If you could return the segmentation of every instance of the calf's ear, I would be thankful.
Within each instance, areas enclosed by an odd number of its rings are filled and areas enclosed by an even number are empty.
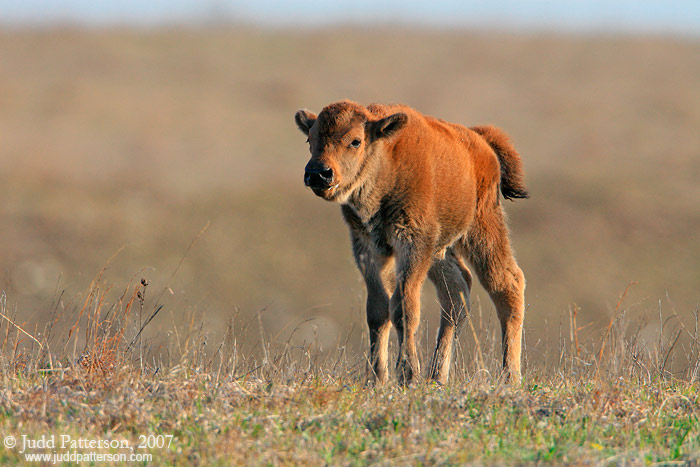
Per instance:
[[[302,132],[308,136],[310,129],[313,125],[317,118],[317,115],[313,113],[306,110],[298,110],[295,115],[295,121],[297,125]]]
[[[369,123],[369,131],[371,140],[373,141],[383,137],[388,137],[400,130],[408,122],[408,117],[405,113],[399,112],[401,113],[396,113],[382,119]]]

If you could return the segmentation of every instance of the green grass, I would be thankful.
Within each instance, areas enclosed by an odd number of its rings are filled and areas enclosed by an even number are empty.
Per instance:
[[[597,383],[589,387],[551,382],[516,389],[461,381],[442,387],[423,383],[410,387],[363,388],[358,381],[327,377],[305,385],[293,380],[283,383],[234,379],[213,383],[209,374],[198,374],[186,379],[178,376],[150,377],[132,373],[113,375],[97,393],[75,370],[62,376],[31,381],[4,391],[2,433],[20,433],[35,437],[52,433],[70,433],[75,437],[128,439],[134,445],[141,434],[174,435],[171,449],[151,449],[156,463],[179,463],[196,458],[206,463],[297,464],[301,463],[365,465],[371,463],[407,464],[526,463],[634,462],[699,461],[700,429],[697,386],[667,383],[651,386],[625,381]],[[5,450],[0,453],[10,464],[22,460],[16,450]]]

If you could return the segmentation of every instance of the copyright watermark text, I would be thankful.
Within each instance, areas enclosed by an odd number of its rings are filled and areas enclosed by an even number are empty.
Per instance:
[[[86,462],[150,462],[154,459],[151,451],[155,449],[170,449],[174,439],[173,435],[139,435],[137,442],[133,443],[128,439],[110,438],[89,438],[77,437],[67,434],[53,434],[34,437],[23,434],[19,436],[9,435],[3,436],[3,446],[9,450],[15,450],[28,462],[58,463],[69,462],[81,463]]]

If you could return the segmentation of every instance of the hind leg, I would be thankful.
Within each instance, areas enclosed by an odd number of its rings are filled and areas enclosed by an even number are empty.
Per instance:
[[[467,237],[465,252],[470,260],[480,281],[490,296],[495,305],[502,331],[503,366],[507,377],[516,383],[521,379],[521,354],[522,330],[524,315],[524,296],[525,282],[523,273],[516,261],[511,248],[503,211],[499,204],[492,209],[480,211]]]
[[[435,351],[431,361],[428,377],[442,384],[446,384],[448,380],[450,367],[453,354],[453,343],[455,338],[459,333],[459,329],[469,305],[471,284],[471,274],[460,258],[450,249],[444,259],[435,261],[428,273],[429,278],[435,286],[441,307],[441,318]]]

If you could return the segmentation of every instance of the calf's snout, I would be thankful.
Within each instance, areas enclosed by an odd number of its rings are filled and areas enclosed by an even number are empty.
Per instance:
[[[309,162],[305,168],[304,181],[305,185],[309,187],[331,187],[334,177],[333,169],[321,163]]]

